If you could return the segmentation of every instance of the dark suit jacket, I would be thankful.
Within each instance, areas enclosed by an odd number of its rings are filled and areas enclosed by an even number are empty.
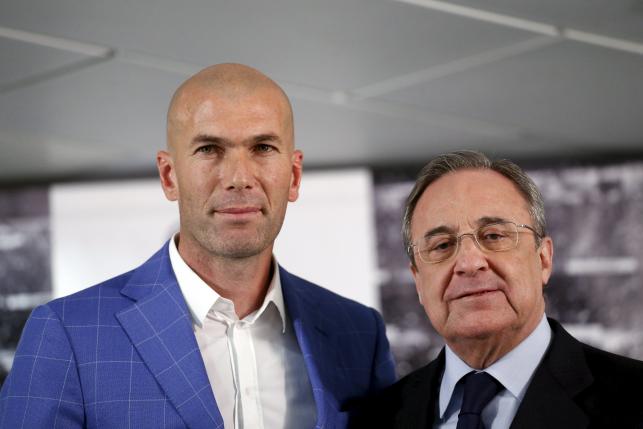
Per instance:
[[[548,319],[553,332],[551,343],[542,361],[537,368],[511,426],[511,429],[643,428],[643,362],[615,355],[584,344],[574,339],[556,320]],[[410,428],[415,429],[431,428],[438,414],[438,394],[445,363],[445,355],[443,349],[438,357],[428,365],[410,374],[380,394],[359,404],[359,412],[350,427]]]
[[[15,357],[13,367],[0,392],[0,428],[49,428],[222,428],[223,424],[194,334],[191,317],[172,270],[166,245],[139,268],[81,292],[53,301],[34,310],[25,327]],[[341,409],[342,403],[348,398],[372,392],[393,383],[395,375],[381,317],[373,310],[305,281],[280,268],[284,302],[305,362],[316,403],[318,428],[344,428],[348,417]]]

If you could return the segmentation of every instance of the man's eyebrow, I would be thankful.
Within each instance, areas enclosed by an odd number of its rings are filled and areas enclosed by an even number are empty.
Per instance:
[[[215,136],[206,134],[199,134],[192,139],[191,144],[206,143],[221,144],[226,142],[226,140],[220,137]]]
[[[427,238],[437,234],[451,234],[455,233],[455,229],[451,227],[445,225],[441,225],[427,231],[422,237]],[[500,217],[490,216],[485,216],[480,218],[475,222],[478,227],[500,222],[507,222],[508,220],[504,218]]]
[[[255,136],[251,139],[255,142],[280,142],[281,140],[279,136],[275,134],[270,133],[266,133],[264,134],[260,134],[256,136]]]
[[[192,139],[191,144],[207,143],[216,144],[225,144],[230,142],[227,139],[220,137],[212,135],[206,134],[199,134]],[[264,133],[251,137],[250,141],[255,143],[268,142],[273,142],[277,143],[282,141],[278,135],[270,133]]]
[[[454,229],[444,225],[440,226],[436,227],[429,230],[423,235],[424,238],[428,238],[434,235],[439,234],[450,234],[454,233]]]
[[[479,218],[476,222],[477,226],[482,226],[494,223],[501,222],[507,222],[508,220],[504,218],[500,217],[492,216],[486,216]]]

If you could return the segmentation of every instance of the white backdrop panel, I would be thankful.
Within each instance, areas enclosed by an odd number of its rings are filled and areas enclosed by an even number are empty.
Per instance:
[[[156,179],[54,185],[50,193],[53,295],[57,297],[69,294],[134,268],[151,256],[178,228],[178,207],[166,200]],[[279,262],[290,271],[336,292],[374,307],[379,308],[379,296],[376,280],[376,261],[371,176],[369,171],[364,169],[304,173],[299,201],[289,205],[284,226],[275,246],[275,254]]]

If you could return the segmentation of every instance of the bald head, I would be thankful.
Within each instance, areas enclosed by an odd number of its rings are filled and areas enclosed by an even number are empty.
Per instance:
[[[194,120],[195,112],[204,102],[216,100],[234,101],[259,94],[268,95],[275,104],[275,107],[283,112],[285,120],[292,134],[293,127],[292,108],[287,96],[280,86],[267,76],[255,69],[241,64],[227,63],[207,67],[183,82],[173,95],[167,114],[167,139],[168,149],[172,149],[178,134],[190,121]]]

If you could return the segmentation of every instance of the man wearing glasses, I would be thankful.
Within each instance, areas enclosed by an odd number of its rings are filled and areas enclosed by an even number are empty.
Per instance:
[[[403,234],[419,299],[434,327],[445,338],[446,346],[434,361],[404,378],[378,396],[367,401],[356,427],[449,428],[528,428],[643,427],[643,394],[643,363],[595,349],[574,339],[554,320],[546,318],[543,290],[552,272],[553,242],[547,235],[542,196],[532,180],[515,164],[507,160],[492,161],[479,152],[463,151],[439,156],[424,167],[406,203]]]

